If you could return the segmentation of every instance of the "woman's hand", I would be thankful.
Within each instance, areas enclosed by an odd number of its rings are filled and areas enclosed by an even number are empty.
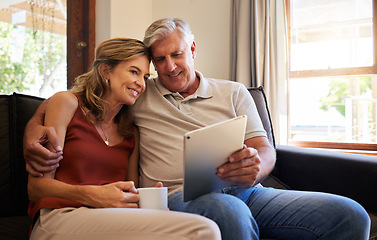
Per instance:
[[[137,193],[138,192],[134,185],[135,184],[131,181],[124,182],[124,181],[117,182],[99,186],[78,186],[78,190],[85,196],[85,200],[81,201],[86,205],[97,208],[138,208],[138,201],[139,199]]]

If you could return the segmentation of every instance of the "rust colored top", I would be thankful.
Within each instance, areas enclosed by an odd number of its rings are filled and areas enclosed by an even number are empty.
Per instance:
[[[119,144],[112,146],[107,146],[95,127],[84,115],[80,107],[78,107],[72,119],[67,128],[63,154],[63,158],[60,162],[54,179],[70,184],[77,185],[101,185],[118,181],[125,181],[128,167],[128,160],[135,146],[135,140],[133,136],[126,138]],[[47,197],[30,203],[28,211],[30,217],[34,219],[37,212],[43,208],[57,209],[67,207],[79,207],[83,206],[82,204],[58,198]]]

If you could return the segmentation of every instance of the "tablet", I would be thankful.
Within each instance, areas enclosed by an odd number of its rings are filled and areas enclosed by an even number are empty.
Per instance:
[[[228,157],[235,152],[243,148],[247,118],[247,115],[237,117],[212,125],[188,132],[184,136],[184,184],[183,188],[184,202],[192,200],[204,194],[219,190],[234,183],[221,180],[216,174],[218,167],[228,162]]]

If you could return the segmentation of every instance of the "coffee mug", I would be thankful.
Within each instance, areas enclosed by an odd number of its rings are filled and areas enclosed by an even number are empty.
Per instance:
[[[138,192],[139,200],[139,208],[167,210],[168,208],[167,204],[168,200],[167,187],[150,187],[148,188],[138,188],[139,194]]]

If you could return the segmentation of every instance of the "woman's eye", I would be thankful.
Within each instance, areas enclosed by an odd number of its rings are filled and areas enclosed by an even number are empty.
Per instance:
[[[133,70],[130,71],[130,72],[135,75],[137,75],[137,71]]]

